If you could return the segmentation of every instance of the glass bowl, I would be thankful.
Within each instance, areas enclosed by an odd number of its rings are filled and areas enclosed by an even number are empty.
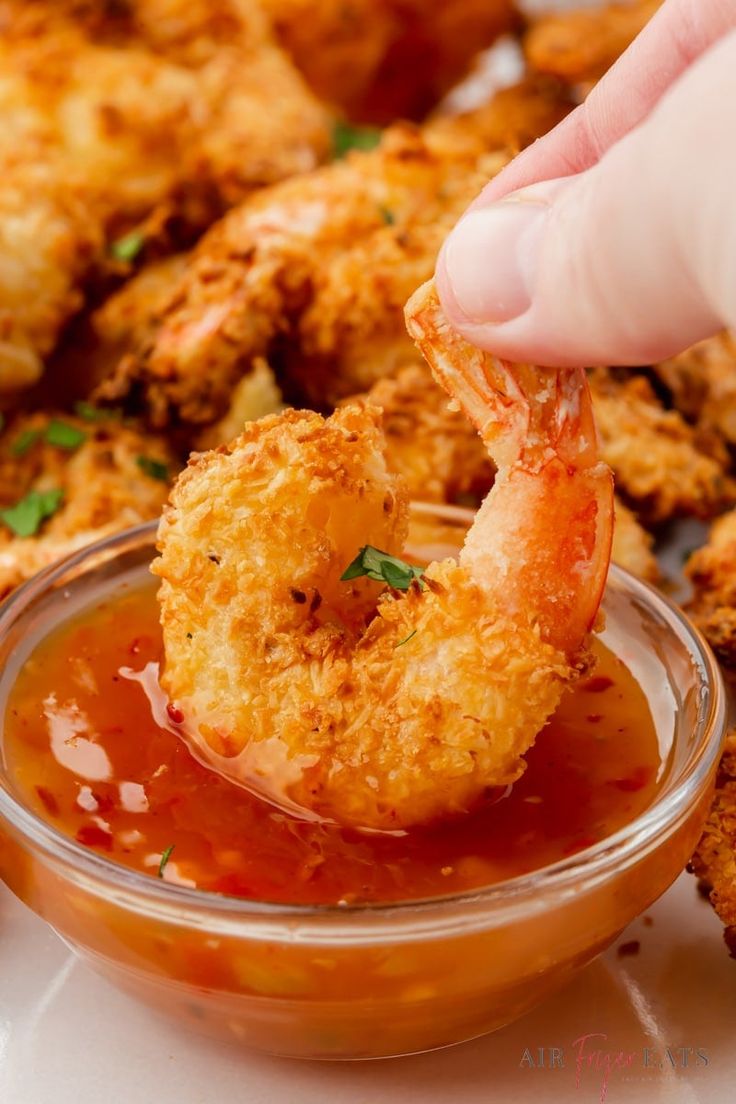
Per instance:
[[[0,772],[0,876],[20,899],[45,919],[79,956],[126,991],[197,1028],[281,1055],[327,1059],[354,1059],[406,1054],[445,1046],[485,1034],[519,1017],[603,951],[635,916],[648,907],[678,876],[695,846],[709,806],[725,723],[724,694],[716,663],[697,632],[672,603],[649,586],[614,567],[605,594],[605,642],[631,669],[648,695],[664,763],[661,787],[648,811],[609,838],[556,864],[481,890],[412,903],[377,906],[285,906],[246,901],[176,886],[118,865],[84,848],[23,807],[3,766]],[[146,525],[107,539],[42,572],[13,595],[0,611],[0,703],[4,714],[16,674],[37,643],[66,618],[145,577],[152,556],[155,525]],[[468,510],[415,505],[410,546],[415,556],[446,554],[458,548],[472,515]]]

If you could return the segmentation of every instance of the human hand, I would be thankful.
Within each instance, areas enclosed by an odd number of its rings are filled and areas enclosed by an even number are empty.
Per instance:
[[[507,359],[551,365],[648,363],[665,358],[727,326],[736,326],[736,0],[667,0],[642,33],[580,106],[550,133],[528,149],[487,186],[445,242],[437,267],[437,286],[448,321],[472,343]]]

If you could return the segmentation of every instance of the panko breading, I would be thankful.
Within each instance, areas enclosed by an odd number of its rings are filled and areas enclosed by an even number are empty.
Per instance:
[[[387,467],[402,476],[412,501],[445,504],[482,499],[493,484],[494,468],[477,432],[465,416],[451,405],[445,392],[434,381],[424,364],[407,365],[395,376],[380,381],[364,396],[356,396],[346,402],[365,400],[382,411]],[[612,561],[652,583],[659,579],[659,571],[653,551],[653,538],[639,523],[631,510],[617,498],[612,553]],[[434,522],[429,514],[421,519],[422,539],[437,544],[453,542],[442,536],[444,521]],[[415,519],[412,527],[419,529]]]
[[[611,472],[600,463],[584,373],[505,365],[469,347],[447,329],[432,287],[423,287],[407,305],[407,324],[442,384],[477,424],[498,471],[493,488],[473,523],[458,559],[429,563],[420,580],[396,558],[407,537],[407,491],[386,466],[378,412],[366,405],[345,405],[326,421],[315,413],[291,411],[253,423],[231,445],[194,458],[177,482],[159,530],[159,558],[152,568],[163,580],[159,592],[165,653],[162,684],[182,732],[208,764],[280,805],[349,825],[390,831],[464,811],[520,775],[525,753],[571,683],[587,665],[587,641],[606,581],[612,514]]]
[[[342,107],[351,117],[384,124],[398,117],[421,119],[466,71],[473,57],[516,23],[513,0],[446,0],[442,3],[428,4],[422,0],[319,0],[260,0],[279,38],[315,90],[323,98]]]
[[[736,671],[736,510],[732,510],[716,520],[712,525],[708,542],[692,554],[686,565],[686,573],[693,585],[694,595],[688,606],[688,611],[706,637],[722,664],[731,671]]]
[[[662,4],[663,0],[632,0],[603,6],[543,15],[533,23],[524,40],[524,51],[530,70],[558,77],[570,84],[584,84],[597,81],[629,46]]]
[[[41,411],[15,418],[0,437],[0,508],[6,510],[26,498],[29,492],[63,491],[63,498],[58,507],[39,528],[37,535],[21,538],[0,518],[0,598],[44,567],[95,540],[158,516],[167,497],[168,480],[156,477],[166,472],[172,477],[179,467],[164,441],[112,420],[91,423],[66,414],[54,415]],[[64,427],[87,435],[76,447],[68,448],[47,443],[46,434],[56,418]]]
[[[655,584],[660,578],[660,571],[653,550],[654,540],[651,534],[641,525],[632,511],[617,497],[615,503],[615,519],[612,549],[612,561],[637,576]]]
[[[689,865],[689,869],[697,876],[708,893],[712,905],[725,926],[724,937],[732,956],[736,958],[736,732],[731,731],[727,736],[717,778],[715,796],[702,836]]]
[[[447,393],[436,383],[424,362],[404,367],[396,376],[379,381],[365,396],[366,402],[382,411],[387,467],[402,476],[411,499],[427,502],[452,503],[471,495],[479,502],[492,486],[494,469],[480,436],[462,412],[451,406]]]
[[[415,286],[430,275],[442,240],[462,211],[490,176],[506,163],[507,154],[491,151],[500,133],[493,109],[483,109],[452,124],[444,119],[421,130],[407,124],[388,128],[378,149],[355,153],[319,171],[265,190],[234,210],[208,232],[193,253],[186,273],[174,288],[154,338],[122,359],[118,373],[104,388],[103,395],[116,402],[132,394],[143,401],[153,424],[206,425],[224,415],[233,385],[249,369],[254,356],[267,356],[288,396],[324,410],[346,396],[366,390],[377,380],[416,358],[402,324],[402,306]],[[549,103],[549,92],[525,90],[529,103]],[[534,117],[565,110],[557,101]]]
[[[611,373],[598,370],[591,375],[591,383],[596,420],[601,440],[602,455],[615,473],[617,488],[645,522],[656,523],[678,516],[711,517],[734,500],[734,483],[718,460],[698,449],[695,431],[686,423],[678,412],[665,410],[658,401],[648,381],[642,375],[620,380]]]
[[[326,421],[313,413],[291,411],[252,424],[229,447],[196,457],[177,482],[158,534],[161,557],[152,568],[163,580],[160,592],[166,663],[162,686],[186,719],[186,735],[219,770],[280,802],[349,824],[392,829],[463,809],[482,796],[484,785],[509,783],[519,772],[529,717],[546,718],[559,700],[562,684],[572,674],[562,653],[539,638],[539,628],[520,614],[514,628],[466,567],[447,561],[428,568],[424,590],[414,583],[404,595],[379,597],[382,586],[363,577],[341,582],[341,576],[364,542],[399,555],[407,533],[406,491],[385,466],[376,410],[347,405]]]
[[[654,371],[670,393],[674,405],[687,420],[695,425],[698,435],[706,445],[714,438],[730,446],[736,446],[736,340],[729,332],[723,333],[699,343],[675,357],[655,366]]]
[[[36,379],[66,319],[80,306],[82,281],[94,266],[108,263],[105,244],[161,207],[200,228],[222,209],[259,186],[312,167],[327,153],[330,138],[326,115],[284,55],[269,40],[263,20],[244,19],[233,0],[204,5],[177,22],[176,13],[188,9],[183,0],[159,0],[152,6],[162,14],[161,26],[144,0],[112,5],[1,0],[0,5],[0,107],[3,119],[0,153],[0,388],[7,391]],[[212,37],[211,31],[226,15],[231,34]],[[172,28],[189,26],[190,40],[179,41]]]

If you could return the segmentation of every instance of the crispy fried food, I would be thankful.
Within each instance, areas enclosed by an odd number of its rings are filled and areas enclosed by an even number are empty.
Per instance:
[[[260,0],[282,42],[319,96],[344,108],[350,117],[385,124],[398,117],[421,119],[464,73],[473,57],[516,24],[513,0],[453,0],[429,5],[422,0],[322,0],[316,6],[312,0]]]
[[[656,583],[661,576],[653,548],[654,540],[650,533],[641,525],[632,511],[617,497],[615,503],[615,520],[612,550],[612,561],[634,574],[650,582]]]
[[[730,333],[724,332],[692,347],[676,357],[655,366],[655,372],[670,393],[675,406],[689,422],[695,425],[699,437],[706,445],[715,438],[729,446],[736,446],[736,341]]]
[[[382,411],[387,467],[403,477],[410,497],[415,502],[450,504],[483,498],[493,484],[494,468],[477,432],[464,415],[452,406],[445,392],[435,382],[423,363],[405,366],[396,376],[379,381],[365,396],[356,396],[346,402],[365,400]],[[653,538],[639,523],[632,511],[617,498],[615,504],[615,522],[611,560],[642,578],[655,583],[660,576],[653,550]],[[428,515],[421,520],[423,540],[438,544],[452,542],[442,536],[443,523]],[[418,529],[417,522],[413,518],[413,528]]]
[[[734,483],[724,470],[725,456],[721,462],[698,449],[695,432],[676,411],[666,411],[658,401],[648,381],[641,375],[619,380],[613,373],[597,370],[591,377],[595,416],[601,439],[602,454],[615,473],[618,489],[646,522],[657,523],[676,516],[711,517],[734,500]]]
[[[694,595],[688,606],[689,612],[708,640],[722,664],[731,671],[736,671],[736,510],[732,510],[716,520],[711,528],[708,542],[692,554],[686,565],[686,573],[693,585]]]
[[[213,449],[226,444],[240,434],[247,423],[277,412],[284,408],[283,398],[273,372],[267,362],[262,358],[256,358],[251,372],[236,384],[232,393],[228,411],[220,421],[207,428],[196,442],[197,450]]]
[[[592,423],[581,373],[550,373],[540,391],[536,370],[498,366],[458,341],[444,351],[436,300],[424,292],[410,304],[409,322],[454,395],[482,422],[486,446],[495,452],[501,472],[457,562],[432,563],[420,584],[380,595],[381,585],[363,577],[341,578],[363,542],[399,554],[407,536],[405,488],[386,468],[377,410],[347,404],[326,421],[314,413],[290,411],[252,424],[229,447],[197,457],[178,481],[160,527],[158,573],[166,660],[163,687],[184,716],[186,735],[217,769],[277,802],[351,825],[392,830],[466,809],[482,798],[487,787],[510,783],[524,769],[520,755],[529,747],[584,658],[586,632],[597,609],[607,570],[611,475],[596,461]],[[549,536],[549,511],[560,522]]]
[[[462,412],[451,405],[447,394],[434,380],[425,362],[405,366],[396,376],[379,381],[364,397],[369,405],[382,410],[387,468],[402,476],[411,499],[427,502],[452,503],[470,496],[480,502],[493,483],[494,469],[480,436]]]
[[[715,796],[703,834],[692,858],[689,868],[697,876],[708,893],[712,905],[725,926],[724,938],[732,956],[736,958],[736,733],[732,730],[727,736],[717,778]]]
[[[314,173],[265,190],[230,213],[204,236],[172,294],[153,339],[130,352],[102,392],[107,399],[143,401],[153,425],[205,425],[223,416],[234,384],[248,370],[255,356],[267,356],[289,396],[324,410],[350,394],[366,391],[376,380],[417,359],[403,327],[402,307],[414,287],[431,274],[443,236],[487,179],[506,162],[507,154],[487,151],[509,137],[492,106],[451,123],[443,118],[421,131],[407,123],[388,128],[378,149],[356,153]],[[549,92],[526,89],[516,99],[530,109],[519,109],[520,140],[523,120],[548,118],[549,111],[564,112],[559,100],[550,108]]]
[[[664,0],[632,0],[604,6],[544,15],[534,22],[524,39],[524,50],[528,65],[534,71],[554,76],[571,84],[584,84],[598,80],[626,49],[661,5]]]
[[[112,420],[91,423],[64,413],[57,418],[66,429],[87,434],[76,447],[49,444],[45,437],[56,416],[40,411],[14,419],[0,438],[0,508],[7,510],[34,492],[63,491],[63,500],[35,536],[18,537],[4,520],[0,519],[0,596],[5,597],[13,588],[49,564],[95,540],[158,516],[167,497],[168,480],[160,478],[166,470],[172,477],[178,466],[164,441]],[[159,462],[164,468],[148,465],[146,460]]]
[[[329,147],[326,115],[280,50],[270,42],[264,21],[239,13],[234,0],[191,6],[181,0],[131,1],[122,4],[3,0],[0,4],[0,106],[3,118],[0,153],[0,391],[12,390],[37,378],[66,318],[81,304],[81,285],[93,266],[107,264],[106,243],[159,208],[201,227],[223,208],[259,186],[314,166]],[[215,33],[224,19],[230,33]]]

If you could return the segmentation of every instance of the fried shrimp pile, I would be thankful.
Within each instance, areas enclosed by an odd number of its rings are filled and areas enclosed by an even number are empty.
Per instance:
[[[432,563],[419,582],[394,561],[389,590],[370,577],[342,577],[362,545],[400,556],[407,534],[407,500],[400,478],[387,470],[376,409],[344,406],[327,420],[314,413],[291,411],[253,423],[229,447],[196,457],[178,480],[159,529],[158,576],[166,663],[161,684],[197,753],[224,774],[285,806],[342,823],[383,830],[400,829],[471,808],[494,788],[512,783],[525,769],[521,758],[586,662],[586,638],[597,614],[608,566],[612,517],[612,485],[609,470],[598,461],[589,399],[582,374],[503,365],[467,346],[447,329],[432,290],[422,289],[408,305],[408,325],[442,383],[478,427],[499,472],[458,560]]]

